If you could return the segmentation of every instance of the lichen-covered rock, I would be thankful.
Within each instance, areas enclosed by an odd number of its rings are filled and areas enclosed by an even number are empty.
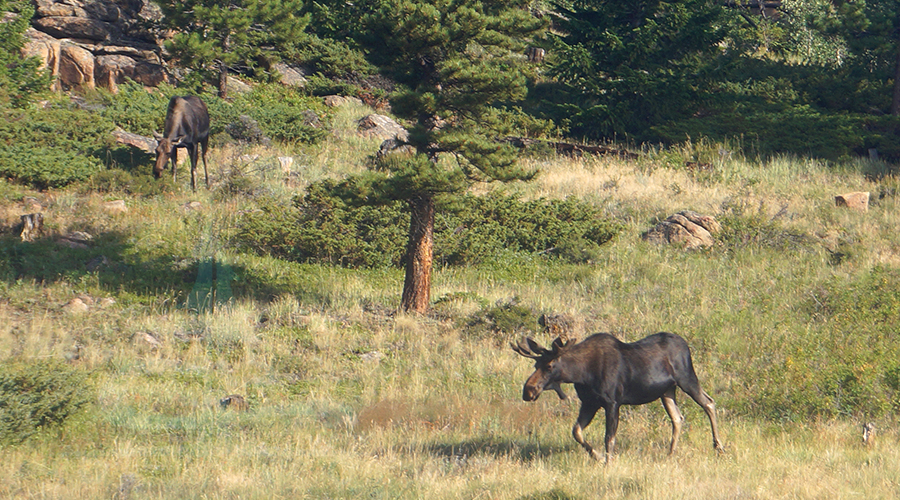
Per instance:
[[[659,244],[671,244],[680,245],[687,249],[692,249],[712,246],[715,242],[713,235],[719,231],[721,227],[714,217],[701,215],[692,211],[683,211],[669,217],[644,233],[643,239],[649,242]]]

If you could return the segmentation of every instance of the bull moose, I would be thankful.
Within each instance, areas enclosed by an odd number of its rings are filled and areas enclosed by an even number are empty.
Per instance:
[[[620,405],[642,405],[660,399],[672,422],[672,438],[669,449],[670,454],[675,451],[684,419],[676,404],[676,387],[679,387],[703,408],[710,420],[714,447],[718,452],[723,450],[718,431],[714,400],[702,390],[694,370],[688,343],[682,338],[672,333],[660,332],[633,343],[625,343],[606,333],[595,334],[576,344],[556,338],[548,350],[530,338],[524,338],[517,344],[510,344],[514,351],[523,356],[535,360],[535,370],[523,386],[523,401],[536,401],[544,389],[553,389],[563,398],[560,383],[573,383],[581,403],[578,418],[572,430],[573,437],[594,459],[601,457],[584,439],[583,432],[600,408],[604,408],[606,420],[605,449],[607,462],[614,451]]]
[[[157,157],[153,172],[155,178],[160,178],[168,162],[171,158],[173,181],[176,177],[177,148],[187,148],[191,162],[191,184],[192,190],[196,191],[196,171],[198,156],[198,149],[202,146],[202,158],[207,189],[209,185],[206,156],[210,123],[207,107],[199,97],[193,96],[175,96],[170,99],[168,106],[163,136],[156,135],[159,144],[156,149]]]

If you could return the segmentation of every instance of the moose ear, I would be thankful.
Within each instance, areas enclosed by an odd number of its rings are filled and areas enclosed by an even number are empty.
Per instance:
[[[177,137],[172,141],[173,145],[178,146],[182,145],[187,136],[183,135]]]
[[[162,139],[163,137],[163,135],[158,132],[154,131],[152,134],[154,138],[158,141]]]

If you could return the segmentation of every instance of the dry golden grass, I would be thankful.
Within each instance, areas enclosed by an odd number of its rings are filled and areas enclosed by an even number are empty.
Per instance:
[[[602,205],[628,225],[593,266],[522,265],[437,269],[433,297],[464,292],[492,304],[513,297],[537,310],[571,314],[578,338],[603,329],[630,341],[662,328],[685,334],[695,347],[697,368],[704,386],[718,400],[726,454],[714,454],[706,418],[694,403],[679,395],[688,422],[679,453],[666,457],[670,428],[660,403],[623,411],[617,455],[609,465],[595,463],[570,438],[578,402],[560,402],[550,393],[532,405],[521,401],[521,386],[532,366],[505,346],[515,332],[473,336],[464,323],[482,308],[474,299],[441,303],[439,316],[423,317],[393,313],[403,279],[401,270],[357,271],[292,264],[240,253],[221,240],[238,211],[253,207],[252,198],[217,197],[231,167],[286,202],[312,181],[359,170],[380,141],[353,134],[353,121],[368,110],[352,106],[338,114],[335,137],[319,149],[297,152],[223,148],[211,151],[214,191],[181,189],[166,196],[127,200],[129,213],[110,216],[101,207],[111,196],[63,191],[42,194],[51,236],[77,230],[123,235],[121,261],[141,265],[131,254],[172,256],[173,274],[192,267],[215,254],[278,285],[275,298],[241,297],[211,313],[193,313],[183,307],[183,283],[150,298],[134,288],[106,288],[95,274],[73,281],[64,276],[41,283],[11,278],[0,281],[0,361],[57,357],[91,374],[97,393],[97,404],[73,422],[1,451],[0,498],[29,499],[335,498],[650,499],[705,498],[746,499],[897,498],[900,494],[900,450],[895,418],[880,419],[874,442],[861,443],[862,414],[837,420],[774,422],[728,406],[766,382],[745,380],[733,368],[761,357],[782,363],[787,355],[772,347],[794,335],[816,335],[816,325],[783,324],[775,298],[798,292],[794,288],[876,264],[897,265],[900,246],[897,198],[885,197],[867,215],[834,209],[832,195],[851,190],[878,191],[884,181],[870,180],[852,165],[842,173],[815,161],[777,159],[762,165],[735,158],[722,159],[695,143],[678,152],[654,152],[637,161],[600,158],[528,160],[543,170],[536,182],[505,188],[530,198],[576,196]],[[825,258],[814,252],[810,260],[763,251],[723,258],[647,246],[638,237],[655,220],[685,208],[717,216],[734,204],[775,217],[833,251],[843,244],[855,244],[858,256],[845,267],[809,264]],[[237,392],[251,403],[248,412],[222,411],[218,399]],[[0,210],[3,227],[11,227],[23,209],[19,200],[6,200]],[[682,167],[710,155],[716,174],[708,179]],[[277,155],[295,155],[294,177],[289,184],[276,169]],[[63,306],[80,293],[95,300],[86,313],[72,313]],[[585,433],[593,444],[602,443],[602,416]],[[241,155],[260,154],[254,165],[239,165]],[[184,211],[188,201],[201,201],[201,211]],[[107,295],[117,302],[101,308],[99,300]]]

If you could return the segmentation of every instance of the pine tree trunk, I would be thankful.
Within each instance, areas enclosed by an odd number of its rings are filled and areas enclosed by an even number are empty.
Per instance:
[[[897,60],[896,58],[893,88],[893,93],[891,109],[891,115],[896,116],[900,115],[900,41],[898,41]]]
[[[404,311],[422,313],[426,313],[430,305],[431,278],[433,263],[433,235],[435,216],[434,200],[431,195],[422,195],[410,200],[411,214],[407,255],[406,273],[401,306]]]
[[[218,93],[218,97],[222,99],[227,98],[227,69],[225,64],[223,61],[219,61],[219,70]]]

